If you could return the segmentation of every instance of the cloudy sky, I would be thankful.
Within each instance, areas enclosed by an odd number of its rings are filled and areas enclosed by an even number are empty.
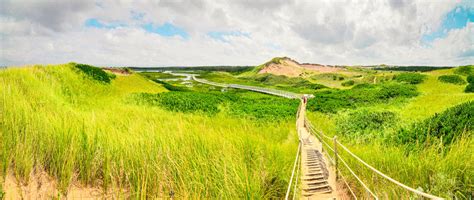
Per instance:
[[[0,65],[14,65],[77,62],[98,65],[129,66],[227,65],[253,65],[260,64],[276,56],[289,56],[301,62],[329,64],[376,64],[419,65],[453,65],[474,64],[474,0],[369,0],[365,1],[333,0],[159,0],[152,1],[138,0],[0,0]]]

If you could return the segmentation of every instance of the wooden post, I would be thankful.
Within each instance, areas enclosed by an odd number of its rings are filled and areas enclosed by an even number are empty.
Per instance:
[[[335,166],[335,170],[336,178],[336,182],[338,179],[338,160],[337,145],[337,136],[334,136],[333,140],[334,142],[334,155],[335,155],[334,159],[335,163],[334,162]]]

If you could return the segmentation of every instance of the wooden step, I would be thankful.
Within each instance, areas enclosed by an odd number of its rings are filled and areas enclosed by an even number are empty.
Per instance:
[[[309,173],[305,175],[307,176],[312,176],[323,175],[323,173],[321,172],[317,172],[319,173]]]
[[[323,184],[325,185],[316,186],[312,186],[305,188],[302,189],[305,191],[318,191],[318,192],[322,190],[327,190],[329,188],[330,191],[330,186],[327,184]]]
[[[313,180],[306,182],[306,184],[311,185],[312,184],[316,184],[327,183],[327,180],[323,179],[316,179],[318,180]]]
[[[314,176],[312,177],[307,177],[302,180],[307,181],[312,181],[321,180],[325,180],[325,177],[323,176]]]

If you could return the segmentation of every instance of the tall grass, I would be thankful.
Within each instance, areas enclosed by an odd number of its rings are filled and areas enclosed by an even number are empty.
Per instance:
[[[292,161],[297,145],[297,139],[293,120],[266,125],[251,120],[229,117],[224,113],[211,117],[198,114],[187,114],[171,112],[155,107],[127,103],[126,99],[131,93],[142,92],[165,92],[164,88],[137,75],[119,76],[109,84],[98,83],[73,70],[71,65],[40,66],[0,71],[0,137],[1,152],[0,157],[1,178],[5,177],[7,172],[11,172],[21,180],[26,181],[35,170],[43,170],[57,179],[62,192],[66,194],[70,183],[80,183],[84,185],[101,186],[105,190],[112,188],[121,188],[126,190],[129,195],[136,198],[167,198],[172,192],[176,198],[216,198],[233,199],[238,198],[259,199],[278,198],[284,194]]]
[[[407,101],[394,104],[374,104],[367,108],[354,108],[333,113],[312,112],[308,113],[309,118],[312,123],[328,135],[337,135],[339,140],[353,152],[371,165],[395,179],[411,187],[436,195],[450,199],[472,199],[474,188],[474,142],[471,129],[472,121],[469,114],[454,113],[463,120],[439,120],[440,123],[447,127],[446,123],[454,124],[469,120],[469,127],[465,125],[463,130],[471,132],[465,133],[451,129],[448,134],[457,133],[456,140],[450,140],[448,145],[441,139],[432,138],[427,145],[420,145],[415,151],[405,144],[396,144],[388,138],[402,136],[396,131],[403,127],[412,127],[413,134],[427,134],[427,131],[416,131],[422,124],[425,129],[427,124],[436,125],[428,119],[436,119],[444,115],[437,114],[448,110],[447,113],[453,113],[453,109],[448,109],[466,102],[474,100],[474,95],[463,93],[463,85],[445,84],[436,79],[440,76],[453,73],[454,69],[444,69],[425,73],[425,80],[416,86],[420,94]],[[417,197],[396,185],[373,173],[343,151],[339,151],[353,169],[381,199],[413,199]],[[376,116],[375,120],[365,119],[361,122],[356,114],[363,114],[364,118],[373,116],[365,110],[368,108],[370,112],[383,113],[388,112],[396,114],[395,121],[391,118],[389,126],[377,121],[384,118]],[[358,189],[359,195],[365,197],[366,193],[356,180],[350,176],[348,171],[343,171],[344,176],[349,179],[350,184]],[[341,129],[358,134],[345,134]],[[460,108],[465,112],[469,112],[468,108]],[[370,121],[374,122],[377,126],[373,126]],[[425,142],[419,139],[420,143]]]
[[[337,135],[340,142],[365,161],[387,175],[413,188],[446,198],[451,199],[455,198],[462,199],[468,199],[472,194],[474,181],[474,141],[472,137],[462,137],[451,144],[452,148],[446,148],[442,142],[433,144],[415,152],[407,152],[405,146],[388,143],[381,138],[374,138],[367,140],[354,139],[354,137],[347,137],[340,134],[336,134],[336,127],[335,120],[330,116],[320,113],[309,113],[309,118],[314,125],[329,135]],[[343,151],[339,149],[339,154],[347,161],[349,165],[379,198],[384,199],[399,199],[418,198],[411,193],[381,177],[368,169],[359,162]],[[357,195],[360,197],[367,197],[367,193],[354,177],[340,164],[340,168],[352,187],[357,189]],[[332,145],[332,141],[325,141]],[[332,155],[332,151],[328,152]]]

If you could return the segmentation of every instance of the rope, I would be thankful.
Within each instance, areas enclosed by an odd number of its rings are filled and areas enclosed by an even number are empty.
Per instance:
[[[301,160],[300,158],[298,164],[297,169],[296,180],[294,186],[293,193],[293,197],[292,199],[294,200],[296,197],[297,191],[296,193],[297,189],[296,191],[298,185],[299,175],[300,170],[301,166]]]
[[[285,199],[288,200],[289,195],[293,179],[296,167],[297,162],[298,160],[301,147],[301,141],[299,141],[298,149],[295,160],[293,167],[292,174],[290,178],[290,180],[287,190],[286,194]]]
[[[338,141],[336,142],[347,152],[356,159],[367,167],[381,176],[398,185],[410,191],[427,198],[434,199],[444,199],[440,197],[439,197],[429,194],[419,191],[403,184],[384,174],[370,165],[368,164],[360,158],[351,152],[348,148],[343,145]]]
[[[341,160],[344,165],[351,173],[359,182],[369,193],[370,194],[376,198],[374,199],[378,199],[378,198],[368,187],[355,173],[342,158],[340,155],[337,155],[337,157]]]
[[[351,188],[346,180],[346,179],[342,174],[342,173],[339,169],[335,169],[339,172],[339,174],[347,187],[354,198],[357,200],[357,197],[354,192]]]

